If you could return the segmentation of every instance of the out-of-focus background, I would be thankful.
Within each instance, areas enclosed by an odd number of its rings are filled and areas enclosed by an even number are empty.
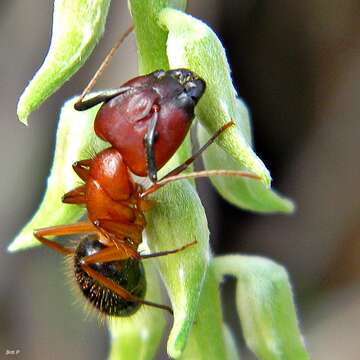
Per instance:
[[[271,170],[275,188],[293,198],[297,204],[297,212],[292,216],[262,216],[243,212],[222,201],[207,182],[203,181],[200,188],[209,218],[213,248],[219,254],[238,252],[268,256],[286,266],[292,278],[301,326],[313,359],[360,359],[360,287],[358,283],[360,275],[360,162],[360,100],[360,2],[356,0],[255,1],[189,0],[189,12],[205,21],[220,35],[228,54],[237,90],[251,110],[257,152]],[[108,348],[107,330],[92,319],[85,320],[81,307],[75,305],[64,275],[62,261],[58,255],[41,248],[9,255],[5,250],[16,233],[32,215],[41,199],[52,158],[58,114],[64,100],[81,91],[107,51],[130,23],[125,1],[113,1],[105,35],[85,67],[30,117],[30,127],[25,127],[16,118],[16,105],[19,96],[46,54],[51,28],[52,4],[48,0],[28,1],[0,1],[0,107],[1,111],[0,140],[1,173],[0,182],[0,358],[5,357],[6,350],[20,349],[22,359],[102,359]],[[119,52],[99,84],[99,88],[117,86],[136,74],[136,49],[132,37]],[[226,317],[236,331],[241,332],[230,302],[224,304]],[[222,289],[230,294],[234,293],[234,282],[229,280]],[[244,351],[244,359],[255,359],[252,355]]]

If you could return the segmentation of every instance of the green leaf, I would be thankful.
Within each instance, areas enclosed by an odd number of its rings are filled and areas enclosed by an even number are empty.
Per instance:
[[[17,111],[19,119],[25,124],[27,124],[27,119],[31,112],[35,110],[83,65],[93,50],[104,30],[107,15],[110,3],[110,0],[55,0],[53,18],[52,36],[49,50],[43,63],[29,84],[24,91],[19,100]]]
[[[150,360],[154,359],[163,334],[166,323],[165,318],[165,311],[144,305],[131,317],[113,318],[108,321],[111,338],[111,346],[109,360],[126,360],[130,359],[143,360]],[[145,260],[144,263],[147,285],[146,300],[158,303],[162,303],[161,290],[159,284],[159,279],[152,260]]]
[[[238,177],[214,176],[210,180],[222,197],[232,204],[243,209],[264,213],[272,213],[276,212],[283,213],[291,213],[294,209],[293,203],[288,199],[280,195],[272,189],[267,187],[262,183],[255,180]],[[244,170],[244,167],[241,166],[221,148],[216,144],[212,144],[203,154],[204,167],[208,170],[216,169],[235,170]],[[200,144],[205,143],[210,136],[206,130],[199,123],[198,128],[198,136]]]
[[[80,181],[78,177],[72,169],[72,164],[79,159],[86,159],[90,157],[92,152],[97,152],[106,147],[106,144],[96,137],[93,128],[93,122],[99,106],[93,108],[85,112],[81,112],[75,111],[73,107],[78,97],[74,97],[66,102],[61,111],[57,132],[54,158],[44,197],[38,209],[32,218],[21,231],[7,249],[12,252],[22,249],[40,245],[40,242],[33,237],[33,231],[38,228],[76,222],[84,213],[85,209],[80,206],[63,204],[61,200],[63,195],[78,185]]]
[[[188,343],[181,359],[186,360],[236,360],[238,357],[231,344],[227,345],[229,344],[224,341],[229,339],[229,334],[224,332],[222,315],[218,284],[215,277],[213,269],[209,267],[200,299],[199,309],[189,337]]]
[[[159,26],[158,19],[159,13],[165,8],[169,6],[182,10],[184,10],[186,6],[186,0],[129,0],[128,2],[133,21],[135,28],[135,33],[138,53],[139,71],[142,75],[160,69],[169,70],[169,64],[167,59],[166,48],[167,32]]]
[[[153,252],[175,249],[196,240],[197,244],[177,254],[166,256],[158,259],[160,272],[169,294],[174,313],[174,323],[168,341],[167,350],[170,357],[178,358],[184,349],[198,308],[199,299],[207,269],[209,258],[209,233],[205,213],[197,194],[194,188],[189,181],[172,182],[156,192],[151,198],[156,204],[146,217],[147,221],[146,232],[148,236],[149,246]]]
[[[209,132],[213,133],[226,123],[237,118],[237,95],[231,80],[230,71],[224,49],[216,35],[207,25],[191,16],[171,8],[167,8],[160,13],[159,22],[168,29],[167,51],[170,67],[175,68],[184,67],[192,70],[206,81],[207,89],[196,108],[196,115]],[[257,174],[261,179],[265,186],[269,186],[271,180],[269,172],[263,163],[255,154],[246,138],[245,134],[240,127],[234,127],[227,130],[223,135],[219,137],[217,142],[239,165]]]
[[[309,360],[298,325],[291,287],[286,270],[281,266],[265,258],[250,256],[231,255],[215,258],[213,263],[218,277],[221,278],[225,275],[231,275],[237,277],[236,304],[247,346],[262,360]]]

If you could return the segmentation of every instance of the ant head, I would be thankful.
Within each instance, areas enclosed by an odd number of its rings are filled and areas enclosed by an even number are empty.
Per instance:
[[[196,74],[190,70],[186,69],[173,69],[168,71],[160,70],[156,71],[151,74],[155,79],[156,84],[154,87],[158,88],[163,96],[171,97],[173,98],[177,95],[184,100],[184,96],[194,104],[195,106],[205,91],[206,85],[205,81]]]
[[[154,155],[156,169],[160,169],[171,157],[182,143],[190,128],[191,123],[194,118],[194,113],[196,105],[204,93],[206,86],[204,80],[190,70],[184,69],[175,69],[167,71],[157,70],[152,73],[134,78],[124,84],[122,88],[127,90],[104,103],[97,114],[94,125],[96,134],[102,139],[108,142],[120,152],[126,164],[132,172],[139,176],[148,176],[148,160],[145,150],[144,140],[147,136],[149,129],[149,123],[156,115],[156,130],[152,133],[156,135],[156,140],[149,148]]]

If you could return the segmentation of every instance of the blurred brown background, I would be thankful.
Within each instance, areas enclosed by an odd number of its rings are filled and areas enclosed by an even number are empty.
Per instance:
[[[189,11],[212,26],[223,41],[231,63],[236,87],[251,109],[257,152],[271,170],[275,188],[292,197],[297,203],[297,213],[292,216],[261,216],[240,211],[221,200],[206,181],[201,183],[200,191],[208,212],[213,246],[216,253],[243,252],[268,256],[286,266],[292,278],[302,328],[313,359],[360,359],[360,306],[359,267],[360,251],[360,167],[359,163],[360,137],[360,2],[355,0],[305,0],[301,2],[283,1],[245,0],[237,1],[189,1]],[[107,330],[92,319],[86,320],[80,307],[75,305],[64,276],[60,256],[41,248],[10,255],[5,250],[15,234],[34,212],[41,199],[52,158],[58,112],[65,99],[80,92],[106,52],[130,23],[125,1],[113,1],[105,35],[86,66],[54,96],[30,117],[28,129],[16,120],[16,100],[43,59],[48,47],[51,25],[52,3],[44,0],[32,1],[0,1],[0,32],[1,145],[0,210],[1,218],[0,267],[0,358],[4,357],[7,349],[19,349],[22,359],[103,359],[108,349]],[[99,84],[98,88],[116,86],[136,74],[136,49],[132,38],[121,50]],[[236,331],[240,331],[230,302],[224,305],[226,316]],[[224,291],[233,293],[233,281],[224,284]],[[244,359],[254,359],[245,350]]]

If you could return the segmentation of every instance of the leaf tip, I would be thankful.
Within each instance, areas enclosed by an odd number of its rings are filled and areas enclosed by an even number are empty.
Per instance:
[[[291,200],[286,198],[283,198],[283,209],[282,207],[283,212],[288,214],[292,214],[296,211],[296,207],[295,203]]]
[[[17,247],[15,245],[13,241],[7,248],[7,252],[12,253],[16,251],[17,251]]]
[[[170,358],[176,359],[180,357],[182,354],[184,349],[184,345],[183,343],[176,340],[177,341],[173,342],[169,340],[167,347],[167,352]]]
[[[16,236],[14,240],[8,245],[7,250],[7,252],[12,253],[30,248],[40,244],[40,242],[34,239],[32,235],[32,231],[29,232],[29,231],[26,225]]]
[[[11,242],[7,248],[7,252],[12,253],[16,252],[21,249],[21,245],[20,244],[18,240],[17,242],[17,238]]]
[[[20,122],[27,126],[28,126],[28,120],[29,112],[24,105],[23,96],[24,95],[22,95],[19,100],[17,108],[17,115]]]

